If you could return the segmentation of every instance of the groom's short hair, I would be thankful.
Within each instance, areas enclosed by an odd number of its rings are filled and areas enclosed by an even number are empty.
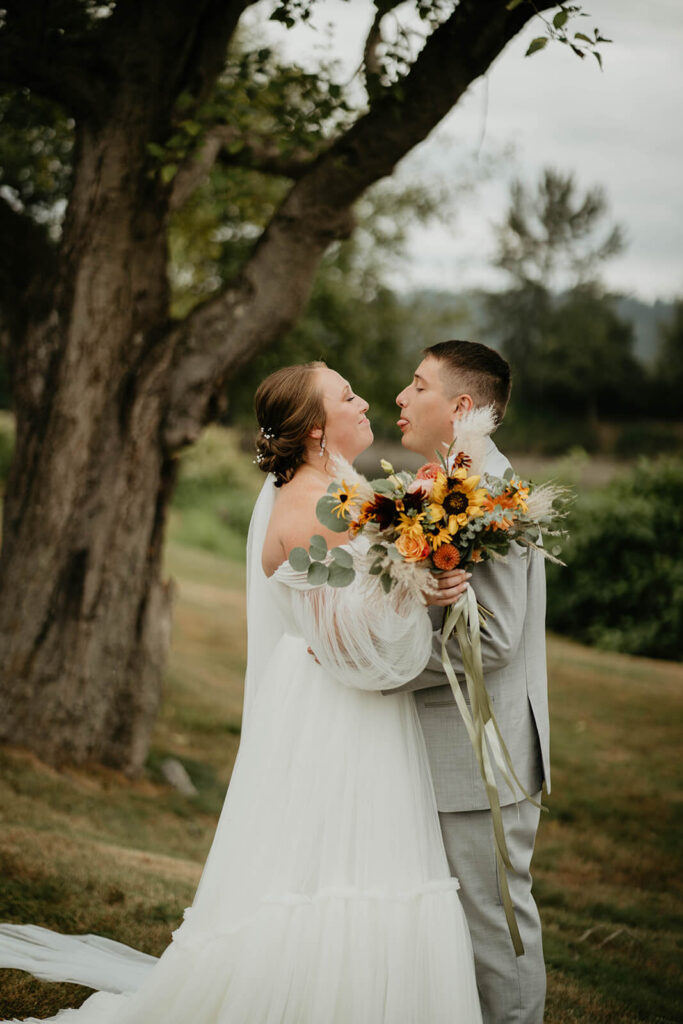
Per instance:
[[[424,355],[438,360],[442,367],[442,378],[450,398],[458,392],[471,394],[475,407],[493,405],[498,424],[503,420],[511,392],[511,376],[509,364],[499,353],[484,344],[462,340],[451,340],[432,345],[424,350]]]

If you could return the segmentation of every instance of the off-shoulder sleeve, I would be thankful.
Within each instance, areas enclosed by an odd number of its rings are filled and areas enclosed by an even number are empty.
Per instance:
[[[402,685],[422,671],[430,657],[432,629],[427,609],[413,597],[395,587],[386,595],[373,578],[358,577],[347,587],[312,586],[307,583],[305,575],[297,573],[286,566],[278,570],[277,579],[289,589],[289,609],[298,631],[304,636],[322,666],[339,681],[348,686],[371,690],[389,690]]]

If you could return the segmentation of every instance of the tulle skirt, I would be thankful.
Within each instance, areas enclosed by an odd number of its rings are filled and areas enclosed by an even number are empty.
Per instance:
[[[64,1010],[55,1019],[61,1024],[238,1024],[474,1024],[481,1020],[469,936],[457,889],[446,862],[424,745],[411,694],[386,695],[347,687],[329,677],[307,652],[304,639],[285,634],[273,652],[249,716],[221,818],[192,908],[159,961],[115,944],[46,933],[45,941],[0,932],[0,965],[21,967],[43,977],[79,981],[100,989],[77,1010]]]

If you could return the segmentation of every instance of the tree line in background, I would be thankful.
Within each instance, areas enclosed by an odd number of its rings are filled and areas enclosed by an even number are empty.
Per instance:
[[[307,307],[293,328],[271,347],[258,352],[235,373],[224,396],[221,419],[249,432],[253,425],[252,396],[260,380],[278,366],[322,358],[348,378],[371,403],[375,433],[390,438],[395,435],[395,395],[405,386],[424,347],[447,337],[465,337],[494,345],[511,363],[514,375],[513,398],[500,436],[508,448],[558,454],[576,446],[621,457],[682,449],[680,396],[683,392],[683,298],[673,303],[670,318],[659,323],[659,348],[647,363],[636,355],[634,323],[619,311],[619,296],[608,292],[600,280],[604,264],[624,249],[620,226],[609,225],[605,191],[597,186],[581,194],[572,174],[545,169],[535,187],[513,181],[506,218],[497,226],[494,265],[507,276],[507,288],[490,292],[450,293],[427,290],[399,294],[383,282],[386,265],[404,259],[409,225],[443,215],[444,204],[455,218],[453,198],[417,185],[401,187],[388,181],[376,186],[356,205],[356,228],[350,239],[336,243],[321,260]],[[210,186],[198,191],[174,216],[169,234],[174,315],[185,316],[209,293],[229,281],[250,249],[254,229],[265,223],[282,188],[275,178],[219,164]],[[54,155],[65,148],[66,129],[58,120],[45,139],[45,127],[31,175],[26,175],[27,149],[17,143],[5,175],[23,176],[45,218],[64,184],[64,171]],[[0,349],[0,408],[12,407],[7,357]],[[17,121],[25,114],[21,103],[11,117]]]
[[[495,265],[508,276],[508,286],[500,291],[450,295],[432,290],[401,295],[382,284],[381,266],[389,243],[385,237],[361,247],[355,239],[343,243],[322,263],[308,308],[296,327],[274,348],[254,359],[240,374],[231,392],[227,421],[251,425],[251,398],[260,378],[286,362],[325,359],[349,379],[371,404],[375,431],[389,438],[395,435],[395,396],[410,377],[424,347],[447,337],[464,337],[492,344],[510,360],[515,379],[511,404],[500,435],[507,448],[557,454],[575,446],[623,457],[683,449],[680,396],[683,391],[683,299],[673,303],[671,318],[659,324],[659,348],[654,359],[644,363],[636,353],[634,324],[619,311],[619,296],[607,292],[600,277],[604,264],[624,249],[622,229],[608,223],[606,195],[598,186],[581,194],[572,174],[545,169],[535,188],[513,182],[506,219],[498,226]],[[371,239],[373,222],[388,216],[403,223],[415,214],[415,194],[384,193],[375,209],[371,201],[366,202],[366,234]],[[425,219],[435,212],[426,193],[418,212]],[[399,230],[389,241],[399,250],[404,237]]]

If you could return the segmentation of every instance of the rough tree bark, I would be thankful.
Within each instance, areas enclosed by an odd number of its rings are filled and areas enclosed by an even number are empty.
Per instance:
[[[122,0],[81,55],[82,75],[60,74],[60,47],[53,53],[49,76],[31,40],[43,4],[8,4],[9,41],[0,59],[0,79],[57,94],[78,121],[73,190],[58,254],[40,243],[38,228],[11,209],[0,210],[0,225],[8,224],[18,252],[27,254],[27,272],[6,268],[0,296],[11,340],[11,365],[17,422],[16,450],[6,490],[0,570],[0,740],[23,744],[52,762],[97,760],[136,774],[144,763],[159,701],[170,626],[171,586],[161,580],[162,541],[178,448],[199,437],[234,369],[289,328],[305,306],[320,257],[331,242],[350,232],[352,203],[431,130],[532,15],[529,4],[507,12],[503,0],[462,0],[449,19],[434,32],[404,83],[404,99],[381,93],[363,118],[314,161],[283,169],[296,181],[234,284],[177,324],[169,322],[166,237],[167,211],[198,179],[197,166],[177,178],[176,192],[149,176],[145,144],[169,133],[175,99],[183,91],[201,99],[214,84],[241,13],[254,0],[152,0],[143,4]],[[207,173],[220,148],[213,140],[204,150],[201,173]],[[271,151],[263,169],[279,170]]]

